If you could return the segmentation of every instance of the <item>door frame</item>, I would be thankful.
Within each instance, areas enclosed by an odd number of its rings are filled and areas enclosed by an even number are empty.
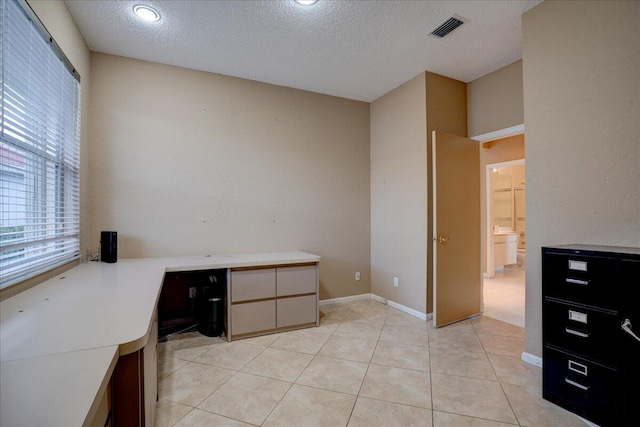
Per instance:
[[[470,139],[477,140],[481,146],[487,142],[520,134],[526,134],[524,123],[517,125],[482,134],[474,136],[469,136]],[[493,257],[493,251],[488,251],[486,247],[490,244],[493,245],[493,233],[487,233],[485,230],[485,244],[482,249],[485,254],[485,258],[487,266],[489,262],[488,259],[491,255],[491,265],[493,265],[494,258]],[[482,291],[482,301],[481,308],[484,313],[484,284],[483,282],[481,287]],[[488,223],[489,214],[487,206],[485,210],[486,211],[487,221]],[[492,270],[495,275],[495,265]],[[525,317],[525,326],[526,324],[526,315]],[[492,227],[488,228],[492,231]],[[484,279],[486,275],[482,275]],[[525,282],[525,289],[526,287],[526,280]],[[488,275],[489,270],[487,270]]]
[[[516,160],[487,164],[485,168],[485,232],[486,238],[485,244],[486,272],[483,277],[490,278],[495,277],[494,248],[493,217],[492,190],[493,173],[492,170],[495,169],[520,165],[525,165],[525,159],[518,159]]]

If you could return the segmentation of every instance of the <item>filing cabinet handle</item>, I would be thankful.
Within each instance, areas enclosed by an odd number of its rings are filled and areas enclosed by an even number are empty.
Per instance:
[[[637,336],[632,330],[632,326],[630,321],[627,317],[627,319],[625,319],[621,326],[622,330],[623,330],[629,334],[637,340],[640,341],[640,337]]]
[[[586,333],[579,331],[574,330],[569,328],[565,328],[565,332],[583,338],[588,338],[590,334],[591,333]]]
[[[571,278],[566,278],[566,283],[576,284],[581,285],[589,285],[590,280],[583,280]]]
[[[565,378],[565,381],[566,383],[585,391],[587,391],[589,390],[589,386],[586,386],[571,380],[569,378]]]

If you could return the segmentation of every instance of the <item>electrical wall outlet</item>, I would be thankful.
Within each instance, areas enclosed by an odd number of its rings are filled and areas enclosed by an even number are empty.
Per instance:
[[[399,285],[399,281],[398,277],[394,277],[393,283],[394,287],[398,287]]]
[[[196,297],[196,287],[190,287],[189,290],[189,298],[192,299]]]
[[[355,275],[355,279],[356,281],[360,281],[361,279],[361,277],[360,272],[356,272]]]

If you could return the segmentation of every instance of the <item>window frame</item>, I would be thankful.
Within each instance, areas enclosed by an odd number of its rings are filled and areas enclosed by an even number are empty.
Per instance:
[[[0,212],[4,218],[0,223],[0,289],[4,290],[25,280],[80,259],[80,142],[81,94],[80,75],[62,51],[51,35],[25,0],[3,0],[0,12],[1,41],[0,74],[0,168],[3,194],[1,200]],[[47,64],[41,69],[33,69],[35,79],[43,79],[44,92],[38,91],[37,95],[50,94],[51,90],[47,83],[52,81],[59,85],[63,93],[58,95],[53,106],[47,105],[48,97],[40,98],[33,92],[33,86],[20,87],[5,77],[7,59],[5,53],[10,49],[5,39],[6,23],[10,20],[5,16],[13,6],[11,19],[18,20],[17,14],[21,11],[28,22],[19,23],[30,27],[25,46],[34,47],[27,52],[33,57],[43,52],[37,61],[27,63]],[[20,165],[8,163],[16,159],[11,156],[22,157],[24,181],[46,180],[46,185],[34,184],[32,193],[25,192],[25,196],[12,196],[7,183],[10,175],[20,176]],[[24,224],[21,229],[23,241],[2,245],[5,241],[19,240],[20,225],[13,225],[8,214],[15,212],[26,216],[24,220],[37,225]],[[16,137],[16,133],[11,131],[14,120],[23,117],[34,120],[24,120],[35,127],[24,126],[24,137]],[[44,107],[47,111],[38,111],[11,105],[11,96],[19,96],[27,107]],[[10,267],[7,259],[14,259],[22,251],[26,256],[18,266]],[[44,238],[38,237],[27,238],[29,227]],[[46,63],[52,53],[61,62]],[[37,42],[36,33],[42,37],[43,45]],[[39,204],[46,205],[46,209],[33,207]],[[56,122],[50,129],[50,121]],[[59,69],[61,63],[65,70]],[[38,224],[39,220],[47,225]]]

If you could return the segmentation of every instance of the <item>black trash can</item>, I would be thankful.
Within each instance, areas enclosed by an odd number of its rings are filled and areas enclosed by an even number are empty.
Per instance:
[[[224,332],[224,318],[225,320],[224,298],[209,297],[204,302],[198,326],[199,333],[211,337],[220,337]]]

